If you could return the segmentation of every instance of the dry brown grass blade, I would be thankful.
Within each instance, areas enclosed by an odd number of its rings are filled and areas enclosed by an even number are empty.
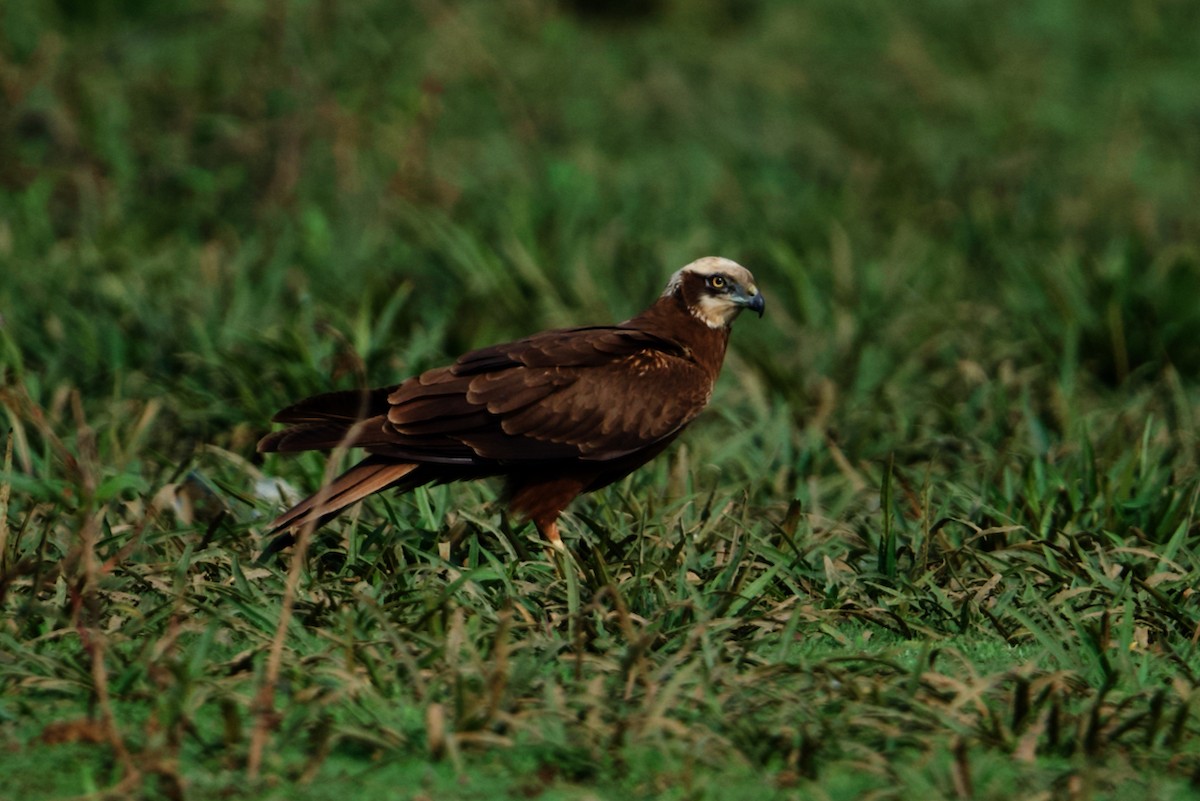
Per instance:
[[[93,689],[101,718],[100,723],[123,771],[119,787],[134,787],[141,781],[141,774],[119,731],[112,705],[106,661],[106,640],[103,632],[85,620],[86,610],[94,603],[99,603],[96,593],[102,571],[95,549],[106,508],[102,506],[86,513],[81,526],[79,543],[62,562],[62,574],[78,571],[72,588],[71,622],[89,659]],[[6,391],[2,399],[17,421],[23,419],[31,423],[78,481],[85,503],[93,502],[100,472],[100,461],[94,433],[86,421],[81,397],[77,391],[70,391],[69,400],[76,427],[76,453],[59,437],[43,409],[21,387],[19,392]],[[7,508],[11,486],[6,481],[0,495],[0,556],[4,553],[7,537]],[[11,471],[13,440],[10,436],[6,450],[5,471]]]
[[[969,750],[965,740],[960,737],[955,740],[953,747],[954,760],[952,770],[952,780],[957,797],[966,800],[974,798],[973,785],[971,775],[969,757]]]
[[[34,427],[61,460],[65,468],[84,484],[83,477],[79,475],[79,466],[76,458],[55,431],[44,410],[29,395],[27,389],[22,385],[17,387],[0,389],[0,401],[8,410],[13,428],[11,434],[20,441],[22,454],[22,469],[26,472],[32,472],[33,467],[22,421],[26,421]]]
[[[13,436],[10,434],[6,441],[5,455],[3,471],[6,477],[0,484],[0,576],[4,573],[6,566],[7,543],[9,534],[8,517],[8,507],[11,494],[11,483],[7,477],[11,474],[13,453]]]
[[[99,627],[88,625],[83,618],[87,603],[98,590],[101,569],[95,549],[106,508],[102,506],[86,517],[80,532],[80,576],[73,599],[72,622],[90,659],[90,672],[104,730],[122,768],[122,785],[136,786],[140,781],[141,773],[127,747],[117,725],[112,704],[106,660],[106,637]],[[86,422],[79,392],[72,392],[71,403],[77,429],[78,458],[71,459],[88,499],[92,498],[98,485],[99,458],[95,446],[95,435]],[[59,441],[59,446],[65,453],[67,448]],[[45,423],[44,416],[38,415],[38,421]],[[45,430],[43,435],[52,436],[52,432]]]
[[[279,622],[272,640],[262,681],[256,693],[254,707],[255,722],[251,737],[247,766],[247,777],[252,781],[257,779],[261,769],[262,757],[270,731],[275,725],[274,700],[275,690],[282,661],[282,656],[286,633],[294,609],[295,597],[306,553],[316,522],[314,518],[303,525],[296,538],[281,604]],[[321,492],[326,494],[333,477],[333,471],[327,467]],[[329,465],[336,464],[336,456],[330,456]],[[318,499],[318,506],[325,501],[324,497]]]
[[[287,630],[293,613],[300,577],[303,571],[305,558],[317,520],[314,516],[304,524],[296,535],[283,594],[281,598],[279,621],[271,643],[265,670],[253,703],[255,722],[251,737],[247,762],[247,776],[253,782],[260,774],[263,755],[271,729],[275,727],[274,697],[281,665]],[[327,458],[321,486],[315,498],[315,508],[321,508],[328,499],[331,486],[337,474],[337,468],[360,431],[360,425],[350,427],[339,446]]]

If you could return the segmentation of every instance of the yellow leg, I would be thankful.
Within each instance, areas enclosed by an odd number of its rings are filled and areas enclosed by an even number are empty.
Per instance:
[[[539,532],[554,550],[561,552],[565,552],[566,548],[561,539],[558,529],[556,521],[552,521],[544,525],[537,525]]]

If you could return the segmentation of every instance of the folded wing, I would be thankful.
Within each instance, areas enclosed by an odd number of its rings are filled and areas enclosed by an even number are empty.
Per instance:
[[[707,373],[676,345],[633,328],[607,327],[556,331],[466,354],[450,367],[430,371],[402,384],[389,393],[383,442],[362,444],[370,451],[401,459],[478,465],[566,459],[597,461],[618,459],[674,435],[695,416],[707,401],[711,383]]]

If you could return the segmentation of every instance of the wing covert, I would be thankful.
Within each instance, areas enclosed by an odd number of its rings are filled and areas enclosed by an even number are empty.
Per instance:
[[[450,367],[429,371],[396,387],[389,395],[386,421],[387,443],[371,447],[372,452],[433,461],[488,463],[562,459],[606,460],[619,458],[673,436],[702,410],[711,392],[711,375],[687,356],[683,348],[644,331],[615,327],[553,331],[466,354]]]

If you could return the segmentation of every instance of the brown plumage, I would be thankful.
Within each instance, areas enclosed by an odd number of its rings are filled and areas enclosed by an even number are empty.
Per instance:
[[[503,475],[511,511],[532,521],[551,544],[561,548],[556,519],[574,497],[617,481],[661,452],[706,405],[723,360],[732,322],[744,307],[762,314],[763,300],[749,271],[727,259],[709,256],[687,265],[672,276],[663,294],[643,313],[621,324],[554,330],[468,353],[449,366],[427,371],[396,386],[372,390],[335,392],[311,397],[279,412],[273,419],[288,426],[261,439],[259,451],[297,452],[349,445],[363,448],[369,455],[330,484],[277,518],[270,529],[275,532],[327,521],[349,505],[386,488],[405,491],[427,484]]]

